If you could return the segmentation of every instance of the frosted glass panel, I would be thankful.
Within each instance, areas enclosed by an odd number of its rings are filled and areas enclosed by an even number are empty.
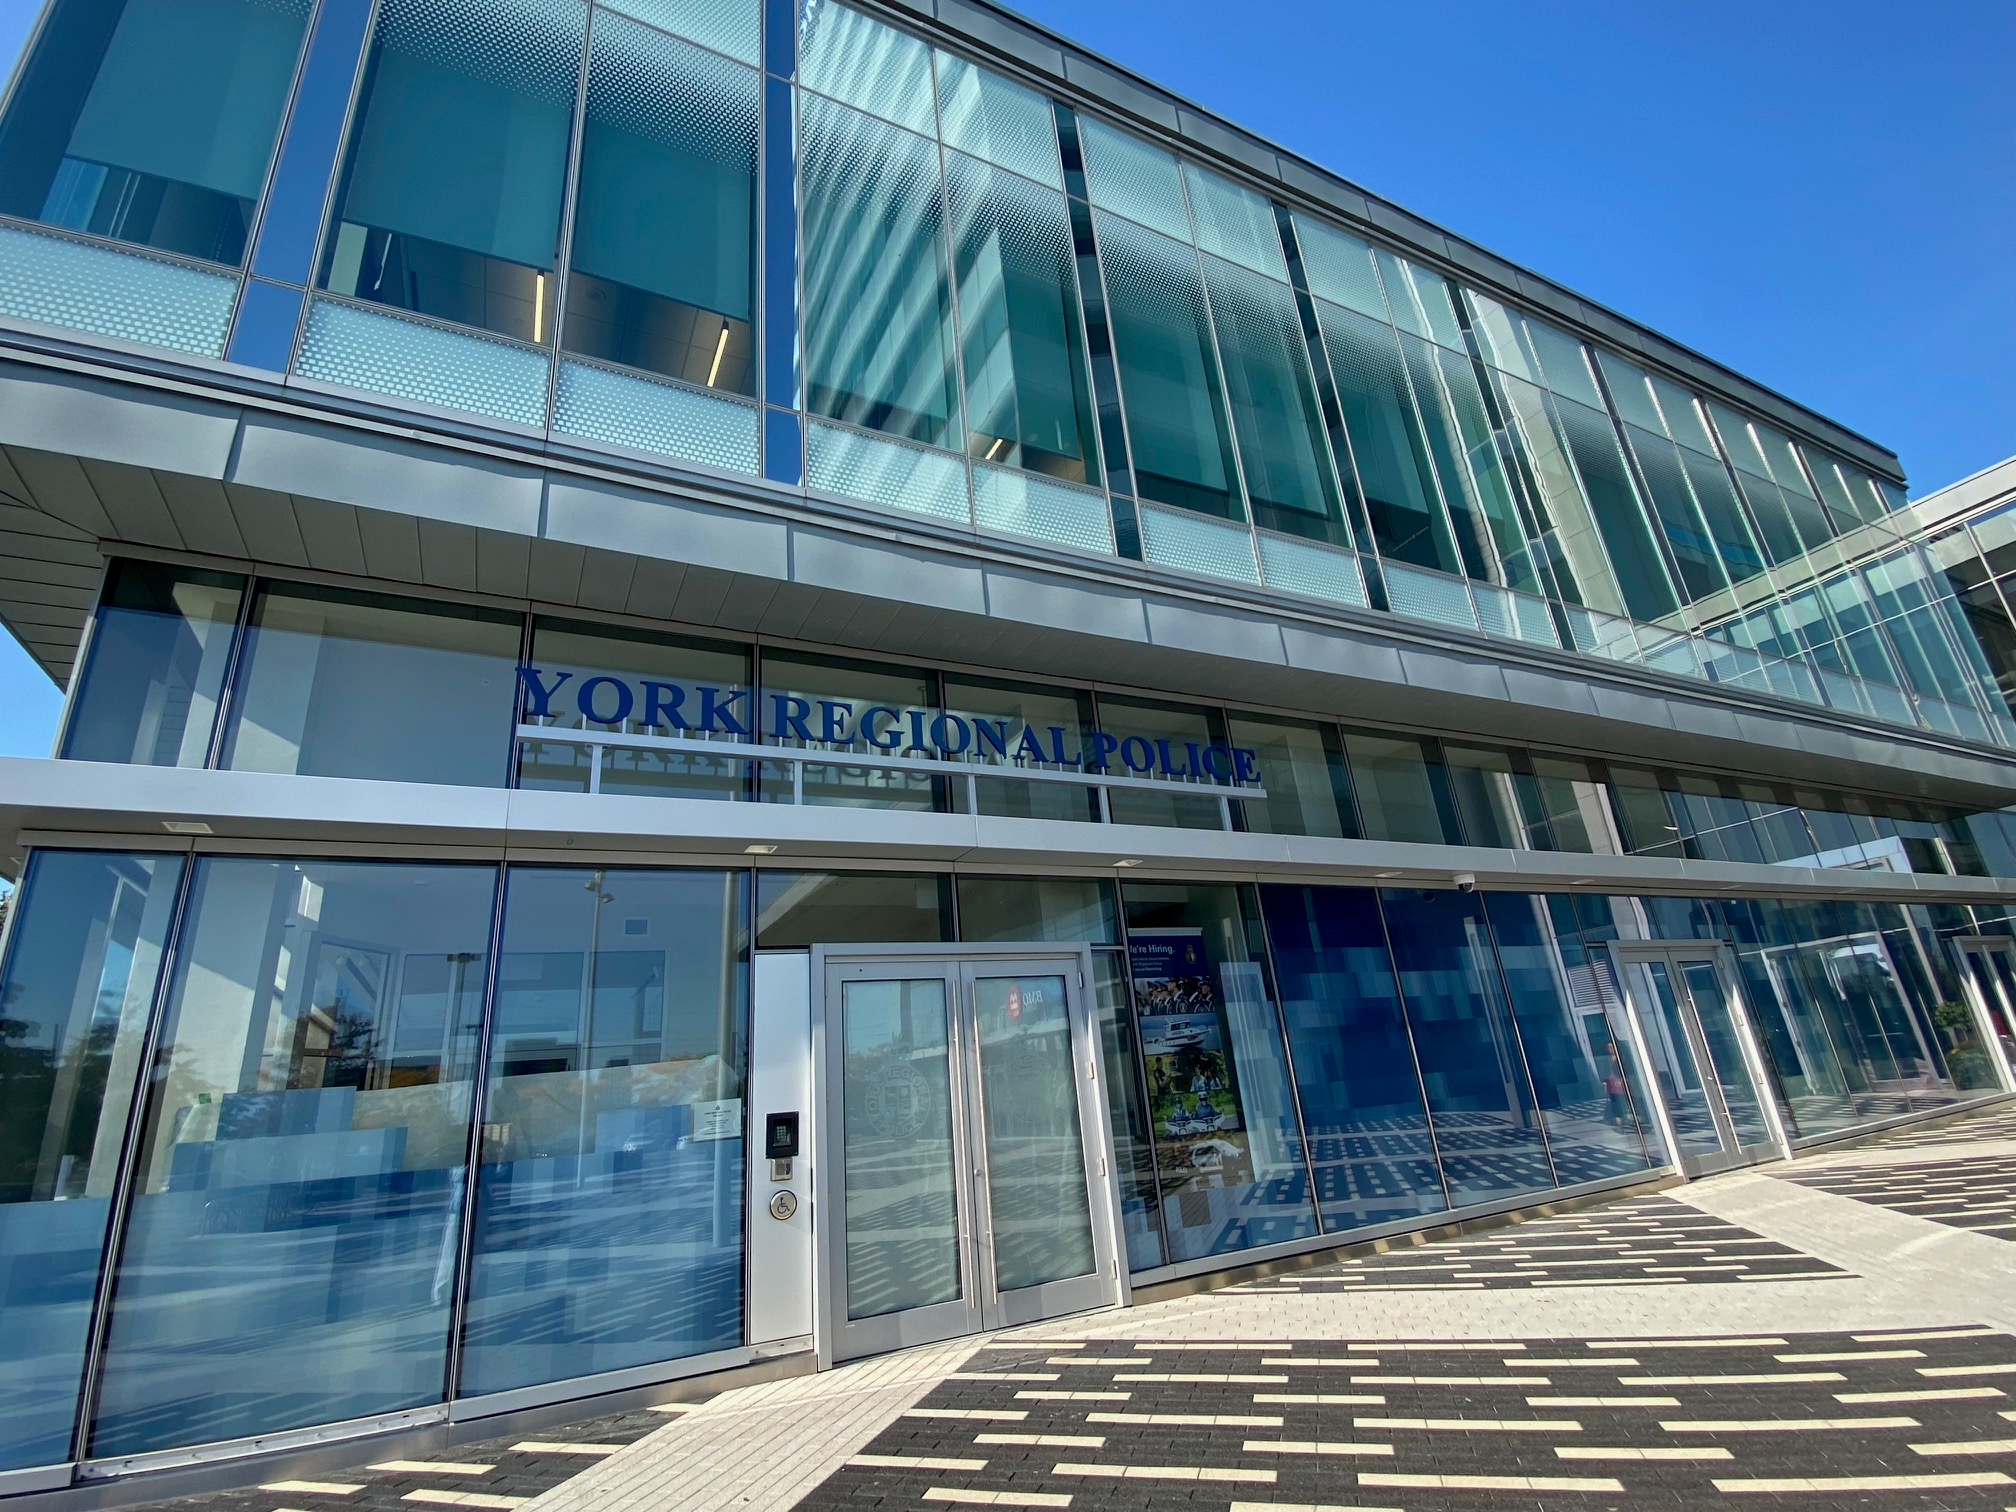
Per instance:
[[[64,239],[0,227],[0,315],[213,357],[220,355],[239,280],[148,257],[129,255]]]
[[[929,49],[924,42],[829,0],[807,0],[800,23],[799,82],[805,87],[833,97],[921,133],[935,134]]]
[[[1461,579],[1422,572],[1387,562],[1385,566],[1385,579],[1390,605],[1394,612],[1474,630],[1478,628],[1477,617],[1465,584]]]
[[[1176,158],[1138,139],[1087,116],[1080,121],[1081,146],[1084,154],[1091,202],[1186,243],[1192,239]]]
[[[975,523],[982,529],[1043,539],[1085,550],[1110,554],[1113,550],[1110,512],[1104,495],[1093,490],[1070,487],[1026,474],[975,464],[974,471]]]
[[[758,0],[601,0],[605,9],[618,11],[753,65],[760,63],[760,9]]]
[[[954,56],[937,53],[940,128],[945,144],[1059,189],[1064,188],[1051,103],[1044,96]]]
[[[1266,582],[1270,587],[1360,606],[1368,602],[1361,565],[1352,554],[1262,532],[1258,536],[1259,552]]]
[[[835,427],[817,424],[809,427],[807,449],[807,484],[815,491],[837,494],[897,509],[961,523],[969,522],[970,513],[964,464],[958,457],[897,442],[883,440]]]
[[[319,299],[313,305],[295,370],[304,376],[445,408],[471,411],[530,428],[544,428],[549,360],[544,353],[397,317],[382,315]]]
[[[748,474],[757,472],[757,411],[751,406],[688,389],[574,362],[562,362],[553,423],[554,431]]]
[[[1140,511],[1145,556],[1149,561],[1194,572],[1258,583],[1259,577],[1251,533],[1243,527],[1215,522],[1189,513],[1143,506]]]
[[[1201,248],[1285,283],[1288,275],[1272,206],[1263,196],[1212,173],[1186,164],[1183,170]]]

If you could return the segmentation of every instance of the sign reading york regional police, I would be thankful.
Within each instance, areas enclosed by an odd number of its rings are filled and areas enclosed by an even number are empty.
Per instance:
[[[771,693],[763,700],[768,716],[759,738],[781,744],[814,748],[867,749],[888,755],[1025,766],[1099,774],[1123,772],[1141,778],[1246,786],[1259,783],[1258,752],[1246,747],[1090,729],[1080,739],[1064,727],[925,709]],[[724,688],[519,666],[527,720],[568,722],[575,713],[588,725],[623,727],[644,735],[757,737],[758,695],[747,687]]]

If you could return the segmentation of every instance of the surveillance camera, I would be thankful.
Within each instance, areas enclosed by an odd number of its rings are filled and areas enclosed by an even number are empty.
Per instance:
[[[1458,889],[1464,892],[1471,892],[1475,890],[1477,885],[1476,875],[1469,873],[1460,873],[1454,875],[1452,879]]]

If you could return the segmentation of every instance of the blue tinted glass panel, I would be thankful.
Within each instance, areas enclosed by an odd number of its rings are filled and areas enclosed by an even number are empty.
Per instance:
[[[183,863],[179,856],[43,851],[32,856],[14,905],[20,910],[0,985],[7,1023],[0,1061],[0,1327],[7,1367],[0,1371],[0,1471],[69,1460],[92,1308],[122,1146],[142,1065],[143,1044]]]
[[[1627,1062],[1614,1041],[1571,899],[1508,893],[1483,894],[1533,1090],[1539,1106],[1559,1184],[1568,1185],[1626,1175],[1648,1167],[1647,1144],[1627,1081]]]
[[[1144,883],[1123,886],[1133,998],[1144,1064],[1169,1258],[1176,1262],[1310,1236],[1316,1231],[1280,1027],[1266,977],[1257,898],[1249,887]]]
[[[113,565],[91,633],[90,650],[65,733],[63,756],[74,759],[172,766],[205,765],[245,580],[235,575],[124,560]]]
[[[1479,899],[1463,892],[1395,890],[1381,892],[1382,907],[1415,1040],[1451,1202],[1462,1207],[1556,1184]]]
[[[522,621],[518,614],[299,585],[262,587],[251,613],[221,763],[227,769],[485,786],[502,786],[507,772]]]
[[[1415,1216],[1447,1207],[1414,1056],[1374,892],[1364,889],[1267,886],[1261,892],[1324,1228],[1328,1233]]]
[[[379,13],[332,227],[326,239],[322,283],[332,291],[539,343],[553,336],[556,291],[554,276],[567,157],[586,29],[586,7],[575,0],[386,0]]]
[[[301,290],[252,278],[246,283],[225,355],[228,361],[263,368],[276,373],[286,372],[292,353],[295,335],[299,325],[304,296]]]
[[[309,9],[305,0],[58,0],[45,24],[0,128],[0,212],[219,263],[240,264],[294,74]]]
[[[442,1400],[467,1153],[471,1086],[495,887],[494,867],[208,858],[197,862],[137,1157],[133,1202],[115,1290],[91,1453],[140,1453],[418,1407]]]
[[[742,1341],[743,1061],[747,1012],[745,873],[521,868],[510,873],[498,971],[460,1392],[476,1395],[735,1347]]]
[[[759,106],[757,73],[619,16],[602,15],[594,28],[562,346],[570,351],[737,393],[754,393],[753,333],[754,217]]]

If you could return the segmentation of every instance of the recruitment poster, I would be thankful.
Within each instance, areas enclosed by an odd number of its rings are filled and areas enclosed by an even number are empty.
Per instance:
[[[1224,1006],[1204,945],[1201,928],[1157,928],[1129,931],[1128,941],[1140,1038],[1148,1084],[1150,1113],[1163,1177],[1183,1185],[1208,1186],[1246,1179],[1247,1151],[1243,1116],[1228,1048]]]

